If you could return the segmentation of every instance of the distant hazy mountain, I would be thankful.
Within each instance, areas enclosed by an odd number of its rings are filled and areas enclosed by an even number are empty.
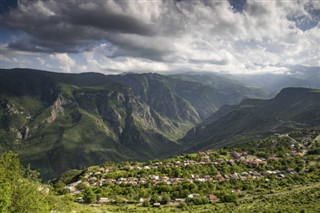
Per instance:
[[[264,97],[265,95],[261,90],[247,87],[238,82],[213,75],[209,77],[201,75],[184,75],[164,76],[156,74],[131,74],[115,76],[107,76],[95,73],[73,74],[66,74],[24,69],[14,69],[10,70],[0,70],[0,151],[11,150],[18,152],[23,163],[30,163],[35,168],[40,170],[44,178],[51,178],[64,171],[75,168],[83,168],[89,165],[97,164],[107,161],[144,160],[163,157],[176,152],[179,148],[176,140],[182,137],[189,129],[209,116],[224,104],[237,104],[245,97]]]
[[[261,100],[251,99],[243,100],[239,105],[233,106],[224,106],[205,121],[189,131],[185,137],[181,141],[182,146],[186,152],[191,152],[210,148],[214,148],[248,142],[250,139],[271,134],[285,132],[296,128],[314,126],[320,125],[320,89],[294,88],[285,88],[275,98],[268,100]]]
[[[270,96],[274,96],[276,94],[282,89],[288,87],[297,87],[316,88],[320,88],[320,67],[291,66],[286,74],[264,74],[242,75],[237,75],[233,76],[234,78],[244,82],[261,88],[266,91],[270,93]]]

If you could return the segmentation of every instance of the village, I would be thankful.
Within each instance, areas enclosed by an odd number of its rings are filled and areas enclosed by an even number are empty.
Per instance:
[[[265,181],[268,181],[268,176],[272,175],[277,178],[284,178],[289,175],[294,175],[298,173],[292,168],[288,168],[284,170],[267,170],[259,171],[256,169],[267,165],[267,159],[249,155],[245,152],[239,152],[233,151],[229,153],[230,158],[219,158],[215,160],[211,160],[210,155],[212,151],[208,151],[198,153],[201,157],[199,161],[187,159],[170,162],[162,162],[160,161],[149,164],[132,164],[115,169],[125,171],[140,171],[144,170],[151,171],[158,169],[159,167],[174,168],[183,168],[189,166],[211,166],[216,167],[222,164],[227,164],[231,166],[241,163],[245,164],[250,171],[246,171],[226,174],[218,171],[216,175],[200,174],[191,174],[190,177],[171,177],[163,175],[150,174],[146,176],[128,177],[120,177],[114,178],[108,177],[108,174],[114,172],[115,168],[113,167],[98,167],[95,171],[87,172],[81,179],[66,186],[65,187],[71,194],[76,196],[82,191],[82,187],[78,187],[80,184],[89,187],[106,187],[110,184],[123,185],[130,185],[134,186],[139,185],[143,185],[148,183],[154,186],[160,184],[171,186],[186,182],[192,183],[201,182],[206,182],[219,183],[224,181],[235,180],[257,179],[261,179],[265,178]],[[290,152],[287,157],[302,157],[306,151],[297,151],[293,145]],[[97,202],[100,204],[113,202],[112,200],[106,197],[100,197]],[[180,203],[185,202],[186,198],[178,198],[170,201],[173,203]],[[213,201],[219,199],[213,194],[207,194],[206,196],[208,199]],[[189,194],[188,198],[199,196],[199,194]],[[148,198],[140,198],[139,202],[142,203]],[[236,189],[232,191],[239,194],[239,189]],[[271,159],[277,159],[277,156],[272,156]],[[82,202],[81,201],[81,197],[77,198]],[[156,206],[161,204],[155,203]]]

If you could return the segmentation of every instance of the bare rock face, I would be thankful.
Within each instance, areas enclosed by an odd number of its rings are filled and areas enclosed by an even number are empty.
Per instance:
[[[20,131],[17,131],[16,129],[16,138],[18,139],[22,139],[23,137],[23,136]]]
[[[30,134],[30,128],[28,126],[24,126],[26,127],[23,127],[22,132],[21,130],[22,139],[27,139]]]
[[[59,115],[63,115],[64,114],[64,110],[63,106],[64,106],[71,103],[72,102],[71,100],[66,98],[61,95],[57,99],[52,106],[51,115],[45,120],[49,123],[53,123]]]

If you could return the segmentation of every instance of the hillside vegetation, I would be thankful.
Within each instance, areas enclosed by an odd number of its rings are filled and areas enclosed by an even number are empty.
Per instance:
[[[17,152],[23,164],[29,163],[41,172],[41,176],[46,179],[54,177],[69,169],[82,169],[88,166],[107,161],[144,160],[169,156],[181,150],[177,142],[189,129],[210,115],[224,104],[234,104],[246,97],[263,97],[264,93],[257,89],[247,87],[235,81],[225,79],[225,88],[218,84],[224,78],[212,75],[209,81],[201,83],[198,75],[187,75],[165,76],[154,74],[131,74],[115,76],[107,76],[95,73],[73,74],[66,74],[24,69],[2,70],[0,72],[0,152],[11,150]]]

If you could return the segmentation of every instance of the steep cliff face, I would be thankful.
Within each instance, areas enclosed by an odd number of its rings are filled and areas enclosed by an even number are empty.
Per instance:
[[[173,79],[167,76],[163,76],[158,74],[127,74],[129,75],[117,76],[109,76],[107,77],[131,88],[133,92],[137,95],[154,110],[172,120],[179,122],[190,122],[194,124],[199,123],[202,119],[199,114],[197,110],[189,101],[178,94],[174,87]]]

